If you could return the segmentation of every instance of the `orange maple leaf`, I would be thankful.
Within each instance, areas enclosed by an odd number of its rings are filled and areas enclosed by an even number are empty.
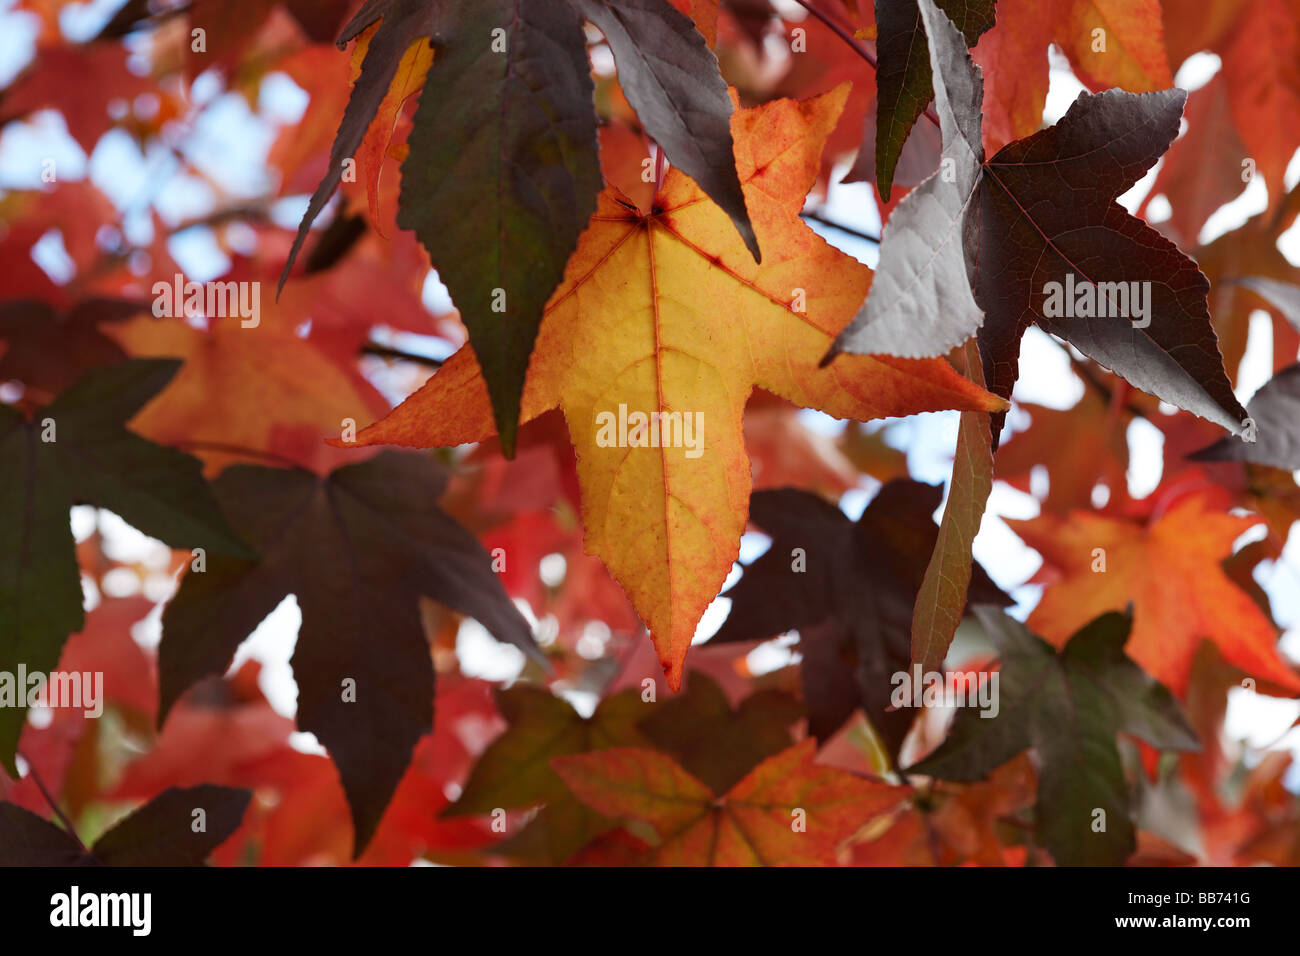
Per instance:
[[[1203,494],[1184,498],[1148,525],[1077,511],[1066,517],[1047,514],[1035,519],[1007,521],[1021,538],[1042,555],[1048,584],[1027,625],[1059,647],[1077,630],[1102,613],[1134,605],[1135,621],[1126,651],[1146,672],[1181,697],[1186,690],[1197,645],[1203,637],[1215,642],[1226,659],[1252,675],[1299,692],[1300,678],[1277,652],[1277,629],[1250,597],[1230,580],[1219,564],[1232,553],[1234,541],[1262,519],[1211,510]]]
[[[697,28],[711,48],[716,45],[717,40],[720,0],[671,0],[674,6],[693,20]]]
[[[1049,84],[1048,46],[1055,43],[1064,51],[1081,82],[1094,91],[1116,86],[1131,92],[1149,92],[1174,85],[1164,45],[1159,0],[999,0],[996,26],[984,35],[974,52],[975,60],[985,71],[984,128],[985,148],[990,156],[1007,143],[1034,133],[1041,125]]]
[[[860,306],[870,285],[871,271],[820,238],[798,218],[804,197],[815,181],[822,149],[849,92],[845,86],[806,102],[782,100],[734,113],[732,124],[738,168],[749,213],[765,250],[762,265],[753,262],[727,217],[688,177],[671,170],[648,216],[614,188],[607,188],[547,308],[530,366],[522,403],[521,424],[559,405],[577,453],[586,551],[601,558],[648,626],[672,689],[679,688],[684,660],[705,607],[716,597],[738,553],[753,480],[741,430],[744,405],[755,386],[839,418],[866,420],[942,409],[999,410],[1005,403],[966,380],[944,361],[843,355],[826,369],[818,365],[833,338]],[[452,356],[419,392],[357,436],[358,443],[430,447],[481,441],[495,432],[486,387],[469,346]],[[656,423],[634,433],[636,413]],[[615,436],[613,418],[630,426]]]
[[[335,455],[320,443],[320,436],[337,432],[340,420],[384,407],[383,399],[360,375],[340,365],[306,339],[295,334],[285,313],[279,312],[255,328],[243,328],[238,318],[213,320],[208,331],[199,330],[179,319],[137,318],[106,330],[131,356],[185,358],[185,364],[172,382],[132,420],[132,429],[149,439],[189,449],[204,461],[209,476],[257,451],[282,451],[276,440],[290,429],[299,427],[316,437],[298,462],[305,467],[327,468]]]

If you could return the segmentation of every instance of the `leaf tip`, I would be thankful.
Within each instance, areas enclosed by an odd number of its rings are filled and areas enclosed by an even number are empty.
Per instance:
[[[680,692],[682,686],[684,673],[684,652],[679,659],[661,659],[661,663],[670,690],[674,693]]]

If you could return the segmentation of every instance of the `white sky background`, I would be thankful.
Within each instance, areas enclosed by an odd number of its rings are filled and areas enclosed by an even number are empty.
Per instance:
[[[209,212],[218,198],[201,179],[181,175],[169,150],[157,144],[145,155],[125,132],[109,132],[88,157],[68,134],[58,113],[45,112],[5,127],[0,137],[0,191],[40,188],[40,158],[54,157],[61,180],[89,178],[123,211],[127,234],[142,244],[152,238],[151,208],[170,226]],[[218,78],[206,73],[193,84],[192,99],[208,105],[195,134],[185,142],[187,158],[235,197],[261,195],[269,189],[267,155],[278,129],[298,122],[308,98],[285,74],[273,73],[263,80],[256,114],[241,95],[225,92]],[[1042,562],[999,518],[1037,516],[1037,500],[998,482],[974,550],[994,580],[1019,601],[1013,613],[1022,619],[1037,602],[1039,588],[1023,584]],[[301,617],[291,596],[242,644],[235,667],[250,657],[262,661],[262,688],[279,713],[294,715],[297,693],[289,663]],[[1024,338],[1015,399],[1057,408],[1072,407],[1084,390],[1059,346],[1032,327]],[[912,477],[937,484],[949,480],[958,413],[948,411],[886,422],[889,442],[906,449]],[[114,558],[152,562],[159,572],[145,584],[146,595],[160,601],[175,587],[165,572],[166,549],[108,513],[78,507],[71,517],[79,541],[98,525]],[[1255,574],[1285,632],[1281,648],[1300,661],[1300,536],[1293,534],[1281,562],[1263,562]],[[1300,703],[1233,691],[1225,734],[1261,747],[1278,739],[1300,713]],[[493,680],[510,680],[522,669],[522,654],[496,642],[475,622],[466,622],[457,645],[465,672]],[[8,82],[34,55],[36,18],[13,11],[13,0],[0,0],[0,85]],[[1162,437],[1155,427],[1139,419],[1129,427],[1129,492],[1135,497],[1145,496],[1160,482]],[[202,281],[221,275],[229,264],[209,228],[192,228],[170,239],[169,250],[191,279]],[[835,185],[820,211],[834,221],[877,235],[881,224],[869,184]],[[1252,318],[1251,339],[1236,392],[1243,405],[1271,373],[1271,326],[1262,312]],[[1213,216],[1200,237],[1204,242],[1234,228],[1268,205],[1263,179],[1257,176],[1242,195]],[[63,10],[64,33],[77,40],[92,37],[120,5],[121,0],[96,0]],[[1045,121],[1056,122],[1083,88],[1054,48]],[[68,276],[72,268],[56,232],[41,241],[33,257],[57,280]],[[1175,83],[1189,90],[1205,84],[1219,67],[1218,57],[1199,53],[1180,68]],[[828,240],[872,266],[878,257],[874,245],[814,224]],[[285,228],[295,229],[308,197],[277,202],[272,217]],[[845,494],[841,507],[856,518],[874,493],[875,481],[864,477],[862,488]],[[441,358],[449,349],[427,338],[393,335],[392,343]],[[729,600],[718,599],[702,620],[696,642],[712,634],[725,618]],[[844,424],[815,411],[800,413],[807,427],[829,434],[839,433]],[[789,652],[766,644],[753,657],[754,665],[769,669],[789,660]],[[138,641],[152,647],[161,635],[158,609],[135,629]],[[449,304],[446,291],[432,274],[424,297],[432,312],[443,312]],[[741,560],[749,562],[767,547],[766,537],[748,532],[742,542]],[[1300,224],[1283,237],[1282,252],[1300,266]],[[1154,180],[1154,169],[1122,201],[1135,210]],[[105,582],[106,588],[132,594],[137,578],[130,572]],[[304,749],[320,750],[311,734],[298,734],[295,743]],[[1288,169],[1287,188],[1300,179],[1300,154]],[[1300,756],[1300,728],[1287,735],[1285,743]],[[788,0],[775,3],[797,20],[803,11]],[[1027,415],[1013,411],[1010,420],[1017,429],[1027,425]],[[1300,785],[1300,766],[1293,768],[1292,785]],[[88,607],[98,603],[99,595],[87,593]]]

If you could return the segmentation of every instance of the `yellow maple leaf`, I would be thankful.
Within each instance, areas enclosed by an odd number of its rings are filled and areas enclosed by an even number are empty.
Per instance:
[[[824,369],[818,363],[867,295],[871,271],[824,241],[798,217],[805,196],[816,180],[824,140],[833,128],[849,93],[847,84],[809,101],[780,100],[733,114],[736,159],[748,209],[764,254],[756,265],[725,214],[686,176],[671,169],[648,215],[611,186],[607,188],[547,307],[530,365],[522,405],[521,424],[558,405],[563,410],[577,455],[586,551],[602,559],[648,627],[672,689],[679,688],[686,654],[704,610],[718,593],[738,553],[752,482],[742,429],[743,408],[755,385],[838,418],[868,419],[944,409],[1000,410],[1005,403],[969,382],[944,361],[844,355]],[[494,433],[487,391],[468,345],[450,358],[420,391],[357,437],[358,443],[443,446],[482,440]],[[637,429],[636,414],[668,416],[658,429]]]

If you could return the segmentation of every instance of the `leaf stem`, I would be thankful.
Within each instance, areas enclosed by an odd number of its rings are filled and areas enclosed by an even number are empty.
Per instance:
[[[23,757],[28,767],[28,773],[60,822],[68,833],[76,840],[84,852],[90,852],[77,833],[75,827],[57,803],[44,783],[33,762],[27,758]]]
[[[918,807],[926,834],[928,848],[932,857],[934,866],[939,867],[944,866],[938,832],[934,826],[932,818],[933,806],[932,802],[935,786],[935,782],[932,777],[925,785],[924,793],[918,794],[922,802]],[[912,785],[904,774],[903,779]]]

